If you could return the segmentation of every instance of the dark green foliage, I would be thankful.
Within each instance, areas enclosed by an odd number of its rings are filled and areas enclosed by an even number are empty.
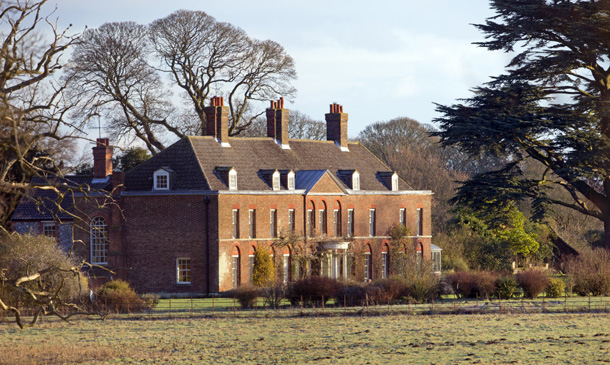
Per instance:
[[[577,257],[573,257],[566,262],[566,272],[575,292],[580,295],[610,295],[610,254],[604,249],[594,249],[592,250],[583,252]]]
[[[114,168],[122,171],[126,172],[130,170],[134,167],[147,160],[151,157],[150,153],[144,148],[140,147],[131,147],[126,149],[115,158],[114,163]]]
[[[517,275],[517,281],[519,285],[523,290],[524,296],[531,299],[535,298],[546,289],[549,283],[549,278],[547,274],[543,271],[534,269],[531,269],[518,274]]]
[[[516,53],[503,74],[484,85],[474,89],[474,95],[457,105],[436,107],[443,116],[436,120],[442,127],[437,134],[444,146],[457,147],[475,157],[481,154],[493,154],[511,160],[502,168],[475,176],[461,186],[453,201],[476,210],[486,207],[497,209],[512,203],[527,200],[532,204],[533,218],[544,219],[552,205],[557,205],[605,221],[605,247],[610,248],[610,112],[610,90],[606,85],[610,74],[607,64],[610,53],[610,3],[603,1],[585,1],[495,0],[490,3],[496,14],[484,23],[476,26],[485,34],[486,40],[478,44],[488,49]],[[522,168],[527,161],[534,161],[543,167],[537,175],[524,175]],[[555,195],[557,189],[567,194]]]
[[[321,306],[323,302],[325,302],[337,296],[338,291],[342,285],[336,280],[331,278],[319,276],[311,276],[299,280],[289,285],[287,296],[292,305],[300,305],[302,299],[303,306]]]
[[[259,247],[256,251],[254,257],[253,275],[252,282],[255,286],[263,287],[273,284],[275,277],[275,268],[270,255],[269,251],[263,247]]]
[[[496,284],[496,291],[498,295],[501,299],[511,299],[517,294],[518,290],[518,284],[514,276],[510,275],[511,276],[501,276],[497,279]]]
[[[113,280],[103,285],[97,292],[98,302],[101,310],[120,313],[138,312],[147,308],[145,303],[129,285],[126,281],[120,280]]]

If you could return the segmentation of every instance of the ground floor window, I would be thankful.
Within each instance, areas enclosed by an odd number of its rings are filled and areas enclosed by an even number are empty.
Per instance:
[[[191,284],[191,269],[190,258],[176,258],[177,284]]]
[[[239,285],[241,281],[240,259],[240,255],[239,250],[237,247],[235,247],[232,254],[232,278],[233,288],[237,288]]]

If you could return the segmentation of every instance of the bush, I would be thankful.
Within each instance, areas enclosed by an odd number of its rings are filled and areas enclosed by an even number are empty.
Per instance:
[[[335,297],[338,304],[340,306],[344,305],[349,306],[364,306],[365,304],[367,294],[366,289],[367,286],[365,284],[353,283],[349,283],[341,286],[338,290]]]
[[[261,289],[261,294],[264,298],[265,305],[269,306],[273,308],[279,308],[283,299],[286,298],[287,292],[287,288],[285,284],[281,282],[277,282],[270,286]]]
[[[600,295],[610,295],[610,253],[602,248],[589,251],[582,252],[578,257],[573,257],[566,262],[566,272],[568,275],[568,279],[573,286],[573,290],[580,295],[586,296],[590,294],[595,296]]]
[[[554,278],[550,279],[549,283],[546,289],[546,293],[548,297],[554,298],[558,298],[563,296],[566,285],[562,279],[558,278]]]
[[[500,299],[509,299],[513,298],[516,294],[518,290],[518,284],[514,276],[502,276],[497,279],[496,284],[496,291]]]
[[[260,295],[260,289],[251,285],[247,285],[245,286],[241,286],[237,288],[231,290],[224,293],[223,296],[229,298],[235,298],[240,304],[241,308],[252,308],[254,305],[258,296]]]
[[[517,274],[517,281],[520,287],[523,289],[525,297],[532,299],[536,298],[539,294],[547,288],[549,282],[549,278],[544,272],[535,269],[531,269],[524,272]]]
[[[147,294],[142,294],[140,297],[144,302],[148,308],[153,308],[157,306],[159,302],[160,298],[160,296],[156,294],[150,293],[145,293]]]
[[[413,298],[416,302],[420,303],[429,300],[436,295],[439,289],[439,285],[440,281],[439,277],[431,273],[429,274],[421,275],[413,278],[407,282],[406,287],[406,292],[409,297]]]
[[[464,298],[473,298],[477,296],[489,298],[487,297],[495,291],[495,286],[497,278],[497,275],[488,271],[475,271],[471,272],[458,272],[448,275],[446,280],[450,284],[457,295]]]
[[[23,235],[12,233],[14,234],[0,234],[0,296],[6,305],[15,306],[33,304],[30,296],[7,284],[19,277],[34,273],[44,269],[53,267],[62,268],[78,267],[79,262],[74,256],[70,257],[60,248],[55,240],[42,236]],[[67,271],[53,271],[42,275],[39,279],[20,285],[24,288],[36,291],[43,291],[55,294],[59,289],[59,299],[66,301],[75,302],[88,296],[89,292],[87,279],[82,273],[78,275]]]
[[[404,280],[397,277],[393,277],[391,278],[381,279],[369,284],[366,288],[366,293],[372,303],[383,304],[396,300],[407,293],[407,285]]]
[[[97,292],[99,305],[100,303],[106,311],[111,311],[119,313],[138,312],[142,311],[147,308],[145,303],[129,285],[126,281],[118,279],[107,282]]]
[[[259,247],[256,251],[254,257],[254,261],[252,273],[252,282],[254,286],[262,287],[270,285],[274,282],[275,274],[275,268],[272,261],[268,250],[264,247]]]
[[[302,297],[304,307],[305,306],[322,306],[322,298],[325,302],[337,295],[341,285],[337,280],[331,278],[319,276],[311,276],[299,280],[289,285],[287,292],[287,296],[292,305],[299,305]]]

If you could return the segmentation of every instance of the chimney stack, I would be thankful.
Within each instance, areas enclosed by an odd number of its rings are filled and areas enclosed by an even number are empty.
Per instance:
[[[284,148],[289,148],[289,137],[288,133],[289,123],[289,110],[284,108],[284,98],[281,96],[279,100],[270,102],[270,108],[266,109],[267,123],[267,136],[272,138]]]
[[[211,105],[204,108],[204,110],[206,117],[206,131],[205,135],[212,136],[224,146],[228,146],[228,121],[229,107],[224,105],[224,98],[216,96],[211,99]]]
[[[94,178],[99,179],[103,179],[112,174],[113,170],[112,160],[113,154],[113,149],[109,145],[109,138],[98,138],[96,142],[96,147],[92,148],[93,152],[94,162]]]
[[[327,126],[327,140],[335,141],[336,144],[340,146],[342,150],[347,150],[348,147],[347,142],[348,142],[347,135],[347,128],[348,114],[343,112],[343,107],[338,104],[334,103],[330,105],[330,113],[326,114],[325,115]]]

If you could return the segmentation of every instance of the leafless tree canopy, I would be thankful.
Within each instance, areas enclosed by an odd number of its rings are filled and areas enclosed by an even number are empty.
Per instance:
[[[292,109],[289,114],[289,139],[301,139],[322,140],[326,140],[326,123],[324,122],[312,119],[309,115],[303,113]],[[267,136],[267,121],[265,117],[257,117],[247,129],[243,131],[240,135],[246,137],[263,137]]]
[[[230,109],[229,135],[239,135],[265,110],[255,102],[271,100],[280,96],[291,97],[297,92],[290,84],[296,77],[293,60],[278,43],[269,40],[261,41],[250,39],[243,30],[229,24],[220,22],[203,12],[179,10],[146,26],[130,22],[104,24],[99,29],[86,30],[73,55],[69,75],[77,80],[73,93],[88,97],[77,113],[82,120],[96,115],[105,119],[116,137],[131,135],[143,140],[153,154],[166,147],[162,139],[201,133],[205,124],[204,106],[211,96],[224,96]],[[179,91],[176,97],[169,90]]]

